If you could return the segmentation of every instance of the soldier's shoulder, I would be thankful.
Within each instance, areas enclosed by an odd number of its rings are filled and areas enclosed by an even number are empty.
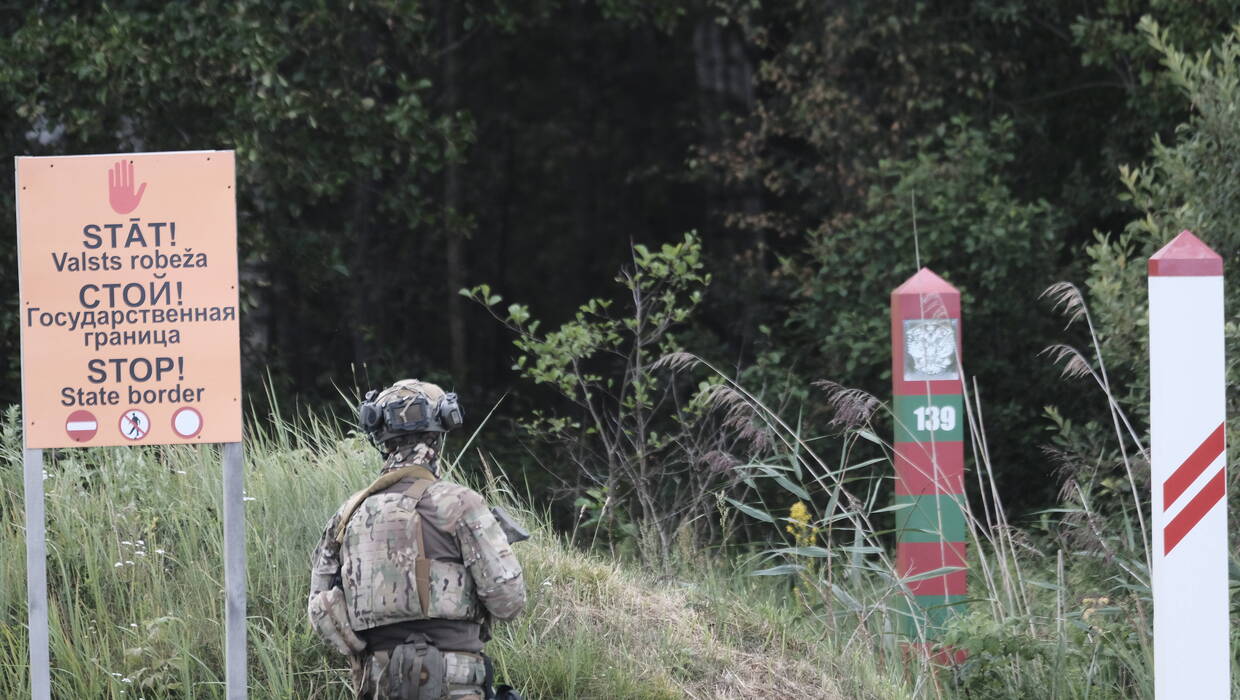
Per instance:
[[[486,510],[486,503],[482,496],[474,490],[462,485],[442,480],[436,482],[426,491],[426,497],[431,503],[436,514],[436,520],[445,526],[452,527],[469,512],[479,509]]]
[[[354,492],[340,504],[332,516],[332,520],[338,520],[343,517],[344,513],[348,511],[356,512],[357,508],[372,494],[367,494],[367,489],[363,488]]]
[[[328,522],[329,526],[337,524],[351,504],[358,500],[363,492],[360,490],[351,495],[342,502],[340,504],[330,517]]]
[[[468,507],[485,507],[485,500],[479,493],[468,487],[454,482],[438,480],[427,491],[427,496],[438,502],[447,504],[452,503],[458,503]]]
[[[345,499],[341,503],[337,510],[338,513],[343,511],[355,502],[362,500],[367,496],[368,488],[362,488],[353,492]]]

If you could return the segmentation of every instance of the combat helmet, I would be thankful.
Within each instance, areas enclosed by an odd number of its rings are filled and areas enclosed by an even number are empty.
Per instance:
[[[435,384],[414,379],[404,379],[381,391],[370,390],[359,407],[359,424],[374,444],[386,455],[390,450],[385,448],[385,444],[400,438],[421,433],[445,433],[463,425],[463,415],[455,392],[445,392]]]

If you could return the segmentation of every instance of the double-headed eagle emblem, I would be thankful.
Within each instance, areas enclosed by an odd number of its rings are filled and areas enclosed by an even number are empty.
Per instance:
[[[955,378],[955,350],[956,346],[954,329],[951,320],[910,320],[905,322],[905,342],[906,358],[905,367],[906,379],[948,379]],[[920,375],[913,378],[907,375]]]

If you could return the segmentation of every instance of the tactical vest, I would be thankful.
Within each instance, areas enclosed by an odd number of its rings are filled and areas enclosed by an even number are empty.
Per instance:
[[[366,490],[356,495],[344,510],[339,533],[342,586],[352,625],[356,631],[412,620],[434,619],[480,621],[483,617],[473,578],[460,559],[460,552],[429,552],[423,530],[423,517],[417,510],[428,490],[438,484],[424,468],[412,467],[387,474]],[[407,489],[383,491],[411,475],[420,477]]]

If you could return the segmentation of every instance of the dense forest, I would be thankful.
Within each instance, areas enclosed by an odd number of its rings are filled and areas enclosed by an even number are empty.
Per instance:
[[[1090,342],[1081,323],[1068,327],[1041,291],[1064,279],[1097,296],[1098,340],[1114,357],[1109,380],[1139,416],[1143,397],[1135,261],[1186,223],[1227,256],[1235,236],[1226,201],[1206,201],[1204,213],[1187,212],[1193,196],[1211,196],[1180,168],[1205,168],[1227,180],[1235,145],[1213,146],[1232,126],[1194,126],[1235,95],[1191,57],[1221,43],[1240,14],[1235,2],[819,2],[544,0],[533,2],[230,3],[223,8],[185,3],[42,3],[0,11],[0,139],[17,155],[224,148],[237,150],[244,364],[256,416],[276,401],[348,418],[354,393],[410,374],[439,381],[461,393],[478,419],[505,397],[481,439],[512,469],[565,505],[602,483],[612,437],[695,471],[712,459],[744,461],[761,448],[718,415],[690,453],[631,439],[625,411],[655,433],[684,420],[696,378],[653,364],[668,350],[691,352],[818,437],[841,434],[830,384],[889,396],[888,293],[924,264],[964,291],[965,364],[985,403],[989,450],[1010,508],[1019,513],[1055,502],[1063,465],[1077,452],[1098,459],[1093,423],[1109,425],[1104,395],[1061,375],[1046,346]],[[0,402],[20,399],[14,235],[0,238],[8,312],[0,318]],[[642,416],[642,401],[617,388],[636,377],[673,396],[679,413]],[[691,272],[656,281],[635,279],[662,255],[674,262],[692,254]],[[645,294],[652,302],[658,328],[624,323]],[[598,379],[591,399],[576,395],[564,373]],[[595,398],[618,418],[583,419]],[[12,199],[5,198],[2,219],[13,222]]]
[[[304,563],[323,520],[380,462],[354,425],[359,395],[414,375],[459,393],[469,425],[448,443],[450,475],[511,506],[536,532],[519,552],[531,584],[531,614],[496,633],[497,664],[533,697],[1153,697],[1146,258],[1188,228],[1225,259],[1229,389],[1240,371],[1240,291],[1240,0],[867,0],[414,0],[188,3],[0,2],[0,141],[12,156],[218,149],[235,150],[250,527],[252,677],[275,697],[345,697],[347,673],[305,627]],[[216,455],[208,448],[50,450],[46,462],[56,687],[75,697],[210,697],[221,689],[219,641],[198,631],[218,622],[218,584],[206,576],[219,558]],[[962,292],[966,490],[929,496],[962,500],[968,564],[914,576],[893,551],[901,505],[892,505],[891,291],[926,266]],[[20,337],[14,198],[0,198],[0,293],[0,554],[21,560]],[[0,695],[26,690],[24,641],[0,634]],[[26,614],[18,566],[0,570],[0,630],[17,630]],[[934,607],[914,600],[913,584],[956,576],[969,590]],[[909,639],[968,654],[947,671],[906,653]],[[1230,559],[1233,621],[1240,561]],[[1240,404],[1228,391],[1233,436]]]

